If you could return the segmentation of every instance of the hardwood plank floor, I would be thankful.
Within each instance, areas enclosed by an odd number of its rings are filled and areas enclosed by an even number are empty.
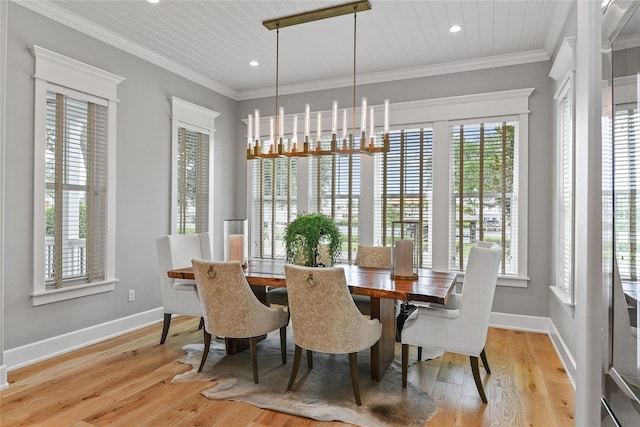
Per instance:
[[[159,344],[161,323],[30,366],[10,372],[8,376],[10,387],[0,393],[0,423],[3,427],[24,426],[62,426],[85,427],[106,425],[139,426],[345,426],[341,423],[323,423],[257,408],[241,402],[207,400],[199,392],[210,387],[212,383],[170,383],[174,375],[188,371],[191,367],[176,362],[185,353],[180,349],[183,345],[202,341],[202,332],[197,329],[198,319],[183,316],[173,319],[169,337],[164,345]],[[449,353],[421,365],[410,373],[409,380],[422,384],[437,403],[438,409],[426,426],[573,426],[575,392],[548,337],[542,334],[490,328],[486,351],[492,374],[487,376],[480,368],[489,404],[483,405],[478,395],[467,357]],[[415,361],[416,351],[412,349],[409,363]]]

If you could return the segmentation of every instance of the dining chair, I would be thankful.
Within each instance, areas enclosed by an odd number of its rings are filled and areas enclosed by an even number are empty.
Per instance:
[[[212,335],[228,338],[249,338],[254,383],[259,383],[257,364],[257,346],[259,337],[280,328],[281,352],[282,363],[286,365],[286,329],[289,319],[289,314],[284,310],[267,307],[258,300],[247,281],[240,263],[236,261],[230,262],[221,262],[193,259],[192,263],[204,320],[204,350],[198,372],[202,370],[207,358]]]
[[[361,267],[386,269],[390,270],[392,267],[392,252],[390,246],[374,246],[358,245],[356,256],[354,264]],[[370,297],[361,295],[352,295],[353,299],[361,313],[367,315],[371,315]]]
[[[156,244],[159,278],[161,290],[164,315],[164,320],[160,344],[165,342],[170,326],[172,315],[186,315],[202,317],[202,312],[194,280],[174,279],[167,276],[167,271],[191,266],[191,258],[206,259],[211,259],[211,244],[210,234],[205,232],[196,234],[178,234],[161,236],[156,238]]]
[[[349,367],[353,390],[357,405],[361,406],[357,364],[357,352],[370,348],[380,340],[382,327],[377,319],[370,320],[360,313],[349,292],[343,267],[314,268],[285,264],[286,285],[289,295],[289,302],[295,346],[294,361],[287,391],[292,389],[300,363],[302,349],[307,350],[307,368],[312,369],[312,355],[314,351],[333,354],[349,354]]]
[[[402,388],[406,387],[407,380],[409,345],[422,346],[449,352],[453,352],[469,356],[474,380],[482,401],[487,404],[487,400],[479,373],[478,357],[481,358],[486,372],[490,374],[490,369],[486,357],[485,348],[489,319],[497,280],[497,276],[502,254],[502,247],[494,242],[490,247],[471,247],[469,255],[461,294],[455,293],[451,294],[446,305],[432,304],[421,306],[407,319],[401,332],[402,352]]]

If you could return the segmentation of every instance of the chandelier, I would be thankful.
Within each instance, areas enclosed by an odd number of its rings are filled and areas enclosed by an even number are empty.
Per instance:
[[[367,0],[362,0],[289,16],[263,21],[263,25],[270,30],[275,29],[277,34],[276,51],[275,116],[270,118],[269,140],[261,141],[260,113],[257,108],[253,114],[248,114],[247,127],[247,159],[287,157],[321,156],[328,155],[374,154],[389,151],[389,99],[384,100],[383,121],[383,133],[381,138],[376,139],[375,130],[374,107],[367,108],[367,98],[361,98],[359,140],[356,140],[356,55],[357,12],[371,10],[371,3]],[[329,147],[322,140],[322,112],[317,112],[317,130],[314,143],[310,131],[311,115],[310,104],[306,104],[303,119],[304,128],[302,144],[298,145],[298,114],[293,114],[291,137],[287,138],[284,123],[284,108],[278,105],[279,97],[279,46],[280,28],[343,15],[352,12],[354,16],[353,57],[353,102],[351,110],[351,128],[347,125],[348,109],[342,109],[342,135],[338,137],[338,101],[333,101],[331,112],[331,139]]]

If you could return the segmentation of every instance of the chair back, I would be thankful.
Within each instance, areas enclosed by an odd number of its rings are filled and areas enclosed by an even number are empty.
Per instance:
[[[261,335],[263,327],[263,313],[268,310],[273,310],[263,305],[256,297],[246,279],[241,265],[238,261],[224,262],[193,259],[192,263],[203,315],[205,330],[212,335],[222,336],[230,338],[243,338]]]
[[[392,265],[392,254],[391,247],[381,246],[369,246],[359,245],[358,248],[355,261],[355,265],[363,267],[369,267],[391,269]]]
[[[462,291],[462,296],[459,308],[460,312],[459,320],[468,330],[469,345],[477,349],[479,354],[486,341],[489,320],[497,282],[497,277],[502,256],[502,247],[495,243],[488,247],[472,247],[469,254]]]
[[[173,284],[181,283],[195,285],[195,281],[171,279],[167,275],[167,271],[178,268],[190,267],[192,258],[211,259],[211,242],[209,233],[200,233],[187,235],[167,235],[156,238],[156,246],[159,271],[159,279],[161,286],[164,311],[169,313],[201,316],[201,310],[197,299],[185,292],[177,291]]]
[[[322,268],[304,267],[285,264],[286,281],[294,340],[297,345],[305,349],[326,353],[341,354],[356,352],[372,346],[379,338],[380,334],[379,322],[373,322],[362,315],[356,306],[348,289],[343,267]]]

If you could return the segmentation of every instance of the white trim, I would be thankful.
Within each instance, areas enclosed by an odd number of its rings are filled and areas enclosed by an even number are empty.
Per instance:
[[[563,41],[554,61],[549,74],[554,80],[558,81],[565,78],[571,72],[575,70],[575,51],[576,37],[566,37]]]
[[[616,51],[633,48],[640,46],[640,34],[630,34],[623,36],[617,37],[613,46],[612,45],[613,51]]]
[[[174,96],[169,98],[171,102],[171,122],[172,130],[171,153],[171,193],[170,222],[171,226],[170,230],[171,234],[175,234],[177,230],[176,220],[177,216],[178,192],[177,190],[178,168],[177,158],[176,154],[178,150],[178,127],[190,128],[202,133],[209,135],[209,209],[208,232],[214,233],[214,229],[213,224],[215,224],[213,217],[214,211],[214,154],[215,122],[216,118],[220,116],[220,113],[202,106],[198,105]]]
[[[371,84],[441,75],[508,66],[544,61],[548,61],[551,57],[543,50],[534,50],[523,52],[442,63],[367,74],[358,74],[358,86]],[[336,78],[279,86],[279,94],[284,95],[326,90],[344,87],[349,87],[353,85],[353,75]],[[275,92],[274,86],[264,88],[239,91],[237,100],[249,100],[259,98],[272,97]]]
[[[32,305],[37,306],[56,302],[101,293],[115,290],[115,283],[119,282],[119,279],[108,280],[108,281],[84,284],[77,286],[68,287],[52,290],[33,292],[30,294],[32,297]]]
[[[566,292],[558,286],[552,285],[551,284],[550,289],[555,297],[564,305],[571,307],[575,306],[575,305],[571,300],[571,296]]]
[[[553,321],[549,320],[549,330],[547,334],[551,340],[558,355],[563,364],[565,371],[569,377],[575,390],[576,386],[576,379],[577,369],[576,362],[574,358],[562,337],[558,331]]]
[[[5,236],[4,232],[5,188],[5,169],[6,109],[6,81],[7,59],[8,7],[8,2],[0,1],[0,390],[4,389],[8,387],[7,374],[7,368],[4,362],[3,354],[4,348],[4,332],[6,323],[4,317],[4,248]]]
[[[4,352],[4,358],[7,362],[8,370],[10,371],[42,361],[122,335],[160,322],[163,317],[163,308],[159,307],[147,311],[67,333],[36,342],[13,348]]]

